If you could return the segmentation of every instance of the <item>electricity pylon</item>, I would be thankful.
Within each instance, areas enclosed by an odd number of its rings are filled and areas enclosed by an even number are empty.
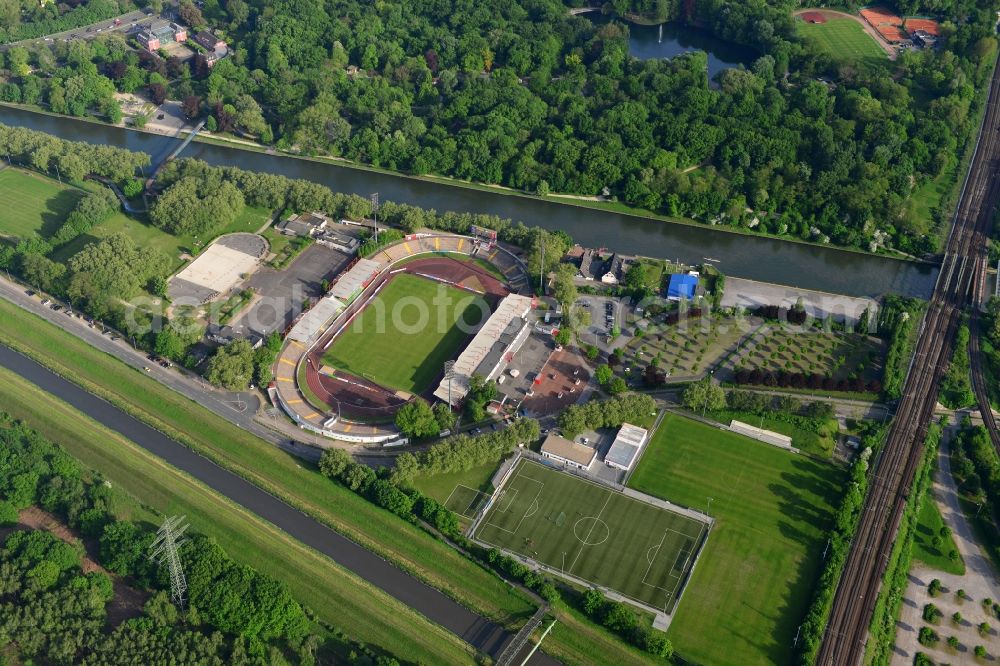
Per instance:
[[[184,597],[187,587],[186,581],[178,553],[179,546],[187,540],[182,537],[189,526],[185,521],[185,516],[172,516],[165,519],[158,531],[156,537],[150,546],[150,559],[166,566],[169,574],[171,589],[171,598],[179,608],[183,609],[185,602]]]

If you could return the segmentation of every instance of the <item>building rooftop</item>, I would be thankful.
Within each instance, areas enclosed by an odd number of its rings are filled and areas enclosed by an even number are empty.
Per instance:
[[[552,455],[575,463],[586,467],[590,466],[597,454],[596,449],[573,441],[568,440],[556,434],[549,434],[544,441],[541,448],[541,453]]]
[[[646,429],[627,423],[623,423],[613,443],[605,457],[605,462],[624,469],[630,469],[643,445],[645,444],[648,433]]]
[[[690,274],[671,274],[667,290],[667,297],[671,299],[678,300],[682,299],[689,300],[694,298],[698,283],[698,277]]]
[[[451,394],[453,402],[463,399],[468,392],[470,378],[483,364],[495,348],[495,344],[513,330],[514,336],[507,336],[512,340],[521,329],[520,325],[516,328],[511,326],[514,321],[526,317],[531,308],[532,298],[515,294],[509,294],[501,300],[494,312],[455,361],[450,393],[448,379],[443,380],[433,395],[445,401]]]

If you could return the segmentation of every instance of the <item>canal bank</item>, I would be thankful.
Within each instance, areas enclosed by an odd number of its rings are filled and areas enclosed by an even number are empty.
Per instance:
[[[205,484],[220,494],[257,515],[313,549],[325,555],[461,638],[484,653],[497,656],[512,636],[497,624],[484,618],[301,511],[148,425],[29,358],[0,344],[0,365],[77,409],[104,426],[122,435],[150,453]],[[559,663],[540,653],[531,663],[553,665]]]
[[[678,224],[623,213],[587,208],[559,202],[445,184],[399,175],[219,145],[195,142],[182,155],[218,166],[228,166],[310,180],[327,186],[336,191],[366,196],[377,191],[382,199],[440,210],[491,214],[552,230],[566,231],[581,245],[696,264],[708,257],[718,258],[721,272],[738,277],[854,296],[874,297],[890,292],[927,298],[932,288],[937,271],[935,266],[880,257],[840,249],[722,231],[706,227]],[[155,163],[176,148],[180,139],[0,106],[0,123],[42,131],[64,139],[112,145],[150,154]]]

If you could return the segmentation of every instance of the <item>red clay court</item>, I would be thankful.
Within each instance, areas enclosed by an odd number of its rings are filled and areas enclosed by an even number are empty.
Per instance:
[[[920,30],[934,36],[940,36],[940,26],[938,22],[930,19],[914,18],[907,18],[904,27],[908,32],[912,33]]]
[[[334,411],[349,419],[368,422],[389,421],[393,418],[395,411],[411,398],[407,395],[400,395],[395,391],[364,378],[337,369],[331,374],[322,373],[324,350],[337,332],[339,325],[332,327],[314,346],[308,355],[305,368],[306,382],[311,393]],[[367,304],[368,296],[381,284],[402,272],[439,280],[482,294],[493,308],[498,300],[509,293],[504,284],[485,268],[472,261],[461,260],[450,256],[436,256],[411,260],[375,281],[337,318],[338,324],[361,312]]]

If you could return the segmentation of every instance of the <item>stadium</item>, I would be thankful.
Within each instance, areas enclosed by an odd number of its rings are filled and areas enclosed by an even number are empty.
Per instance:
[[[529,282],[526,269],[517,257],[497,245],[494,231],[474,229],[471,236],[416,234],[380,250],[371,257],[358,259],[336,279],[326,294],[292,326],[276,367],[273,393],[286,413],[302,427],[327,436],[357,441],[384,441],[398,437],[391,425],[397,410],[411,400],[441,398],[457,405],[465,395],[473,371],[488,375],[501,371],[527,333],[532,300],[526,294]],[[448,380],[444,379],[444,363],[454,360],[454,369]],[[516,335],[504,335],[515,328]]]

